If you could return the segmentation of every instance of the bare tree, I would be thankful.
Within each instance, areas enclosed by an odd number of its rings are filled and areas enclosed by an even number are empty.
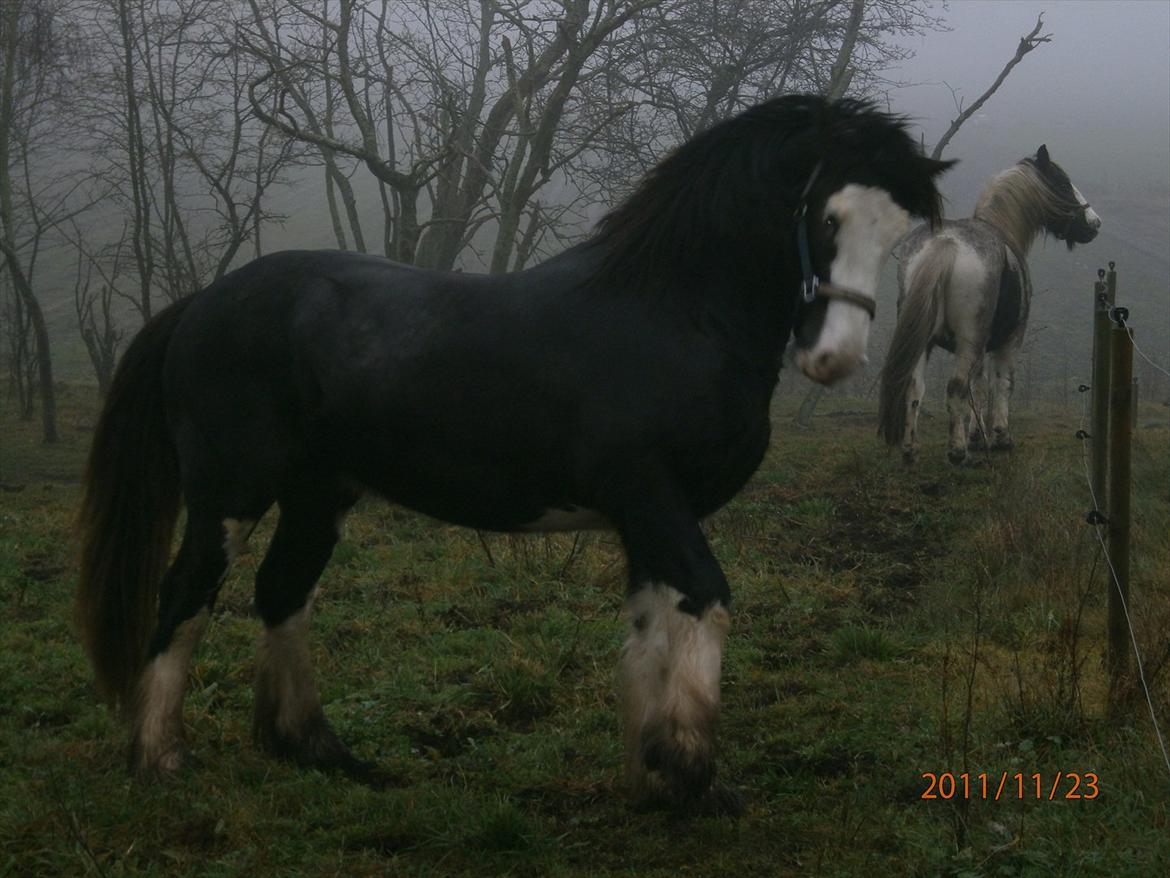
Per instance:
[[[95,264],[78,246],[77,251],[77,267],[74,285],[74,307],[80,333],[87,350],[99,387],[99,393],[104,397],[108,392],[112,379],[118,350],[123,334],[119,329],[114,318],[114,288],[111,283],[103,281],[95,291],[92,285]],[[117,274],[118,265],[125,240],[124,234],[117,246],[117,252],[114,258],[114,273]]]
[[[956,98],[957,115],[943,135],[932,150],[931,157],[936,160],[941,158],[943,151],[965,122],[974,115],[999,88],[1018,63],[1029,53],[1040,45],[1051,41],[1051,34],[1040,35],[1043,23],[1041,12],[1033,29],[1027,34],[1020,38],[1016,51],[1006,64],[988,89],[982,94],[966,110],[962,106],[961,101]]]
[[[636,15],[660,4],[664,0],[630,0],[592,5],[586,0],[555,4],[525,0],[504,4],[483,0],[473,9],[445,0],[390,11],[386,5],[345,0],[312,8],[290,3],[278,9],[250,0],[254,17],[252,49],[269,64],[269,73],[254,85],[254,110],[286,135],[317,146],[324,157],[342,155],[359,160],[377,180],[385,209],[387,256],[447,269],[487,223],[495,224],[497,241],[491,262],[498,271],[510,264],[517,238],[531,248],[550,212],[532,208],[534,196],[592,144],[589,138],[564,152],[566,118],[583,93],[581,88],[600,49]],[[329,96],[345,115],[330,134],[309,97],[314,90]],[[276,91],[281,112],[268,112],[258,96]],[[288,6],[302,13],[300,25],[288,24]],[[283,21],[284,43],[276,37]]]
[[[265,209],[265,196],[298,158],[295,144],[276,136],[252,115],[247,85],[258,74],[250,56],[234,49],[237,4],[228,0],[92,0],[85,6],[87,27],[94,35],[94,97],[89,119],[94,138],[95,172],[116,206],[128,218],[130,259],[117,289],[146,321],[159,295],[170,301],[192,292],[225,273],[250,240],[253,254],[259,254],[262,225],[272,217]]]
[[[480,0],[475,4],[441,0],[395,6],[362,0],[319,0],[283,3],[249,0],[253,20],[243,41],[268,69],[252,87],[253,109],[274,128],[319,150],[326,172],[326,198],[339,245],[347,243],[341,212],[334,201],[334,185],[342,194],[356,247],[360,226],[337,169],[354,161],[373,175],[383,207],[383,250],[392,258],[449,269],[463,251],[492,235],[485,261],[493,272],[524,265],[547,243],[563,247],[599,204],[612,203],[667,148],[744,105],[785,90],[871,89],[884,66],[904,54],[887,37],[935,26],[926,3],[889,0],[701,0],[506,0]]]
[[[21,420],[30,421],[35,413],[35,401],[37,393],[37,363],[32,351],[33,339],[31,323],[21,297],[14,290],[5,260],[0,262],[0,316],[0,325],[4,330],[5,358],[10,389],[17,402],[17,411]]]
[[[38,258],[47,233],[65,216],[72,189],[68,175],[43,173],[44,163],[37,164],[38,154],[53,146],[60,135],[61,121],[57,113],[67,81],[68,65],[75,47],[58,0],[8,0],[0,6],[0,215],[0,252],[17,301],[15,315],[22,335],[15,348],[21,352],[15,367],[21,370],[20,356],[30,355],[35,358],[42,420],[42,438],[47,444],[57,441],[55,386],[48,328],[35,287]],[[27,325],[32,345],[22,333]]]

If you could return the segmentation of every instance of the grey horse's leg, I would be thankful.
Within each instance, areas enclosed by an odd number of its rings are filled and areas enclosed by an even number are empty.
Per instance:
[[[1011,345],[991,353],[992,379],[990,437],[992,449],[1009,450],[1013,445],[1009,430],[1009,405],[1014,383],[1014,363],[1017,350]]]
[[[954,372],[947,386],[947,407],[950,423],[948,458],[953,464],[960,464],[966,459],[968,443],[968,416],[971,411],[973,399],[972,382],[977,379],[982,369],[982,358],[978,347],[962,339],[956,346]]]
[[[985,364],[981,362],[976,368],[976,373],[971,376],[971,382],[967,417],[968,421],[968,449],[984,451],[988,448],[989,438],[989,394],[988,381],[985,369]]]
[[[917,434],[917,424],[925,391],[925,372],[928,356],[925,352],[917,362],[912,373],[910,386],[907,400],[906,427],[902,447],[902,454],[905,462],[910,463],[916,458],[918,449]]]

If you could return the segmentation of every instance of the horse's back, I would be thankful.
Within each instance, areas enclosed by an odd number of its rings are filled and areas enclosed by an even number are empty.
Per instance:
[[[934,229],[924,224],[915,229],[899,247],[899,301],[909,289],[916,271],[944,248],[952,248],[947,255],[953,262],[941,304],[942,328],[934,343],[953,353],[956,335],[984,339],[983,348],[992,349],[1003,341],[1016,325],[1021,314],[1026,312],[1026,304],[1021,298],[1026,281],[1016,275],[1026,269],[1018,268],[1015,258],[1010,263],[1003,239],[993,227],[978,219],[946,220]]]

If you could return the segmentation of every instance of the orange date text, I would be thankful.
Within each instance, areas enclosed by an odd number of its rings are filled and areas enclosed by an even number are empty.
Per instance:
[[[1004,799],[1043,801],[1072,800],[1092,800],[1100,795],[1098,774],[1091,772],[1068,772],[1058,771],[1053,774],[1014,772],[1005,771],[1000,773],[981,773],[923,772],[921,777],[927,783],[920,799],[977,799],[998,801]]]

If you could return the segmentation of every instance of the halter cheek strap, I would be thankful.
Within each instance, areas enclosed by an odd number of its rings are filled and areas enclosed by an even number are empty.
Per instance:
[[[802,270],[801,300],[808,305],[818,298],[844,301],[861,308],[867,312],[872,320],[876,315],[876,303],[873,298],[859,291],[835,285],[829,282],[821,280],[814,270],[808,240],[807,197],[821,170],[823,162],[818,161],[804,186],[795,215],[797,222],[797,247]]]

